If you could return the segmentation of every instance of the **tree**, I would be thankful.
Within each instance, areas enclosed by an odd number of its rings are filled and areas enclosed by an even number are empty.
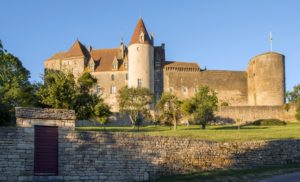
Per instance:
[[[90,89],[96,84],[97,80],[90,75],[90,73],[85,73],[79,78],[77,83],[76,83],[72,74],[68,73],[66,74],[62,72],[52,71],[47,71],[44,77],[44,85],[41,86],[37,93],[38,98],[40,103],[43,107],[58,108],[67,109],[74,109],[76,113],[76,119],[87,119],[96,118],[96,120],[102,117],[107,117],[107,114],[110,113],[109,108],[104,102],[103,99],[99,98],[97,95],[90,92]]]
[[[157,103],[156,107],[158,112],[159,112],[159,118],[165,123],[172,123],[175,131],[177,128],[177,123],[181,115],[180,108],[181,101],[174,95],[170,93],[163,93],[160,99]]]
[[[206,86],[201,86],[198,90],[194,97],[187,101],[185,103],[181,108],[185,111],[184,112],[192,115],[194,120],[198,120],[200,123],[202,127],[204,130],[206,126],[208,121],[212,120],[214,117],[214,113],[217,109],[218,98],[217,97],[216,92],[210,89]]]
[[[299,84],[295,86],[294,85],[293,91],[289,92],[287,92],[287,98],[290,103],[292,103],[296,104],[296,114],[295,116],[298,121],[300,121],[300,84]]]
[[[289,102],[293,103],[297,103],[300,99],[300,84],[297,85],[293,87],[293,91],[289,92],[287,92],[286,96]]]
[[[102,99],[100,99],[97,95],[90,92],[90,89],[97,83],[97,79],[94,78],[90,73],[86,72],[82,74],[82,76],[78,78],[78,87],[77,92],[75,98],[74,110],[76,111],[76,115],[77,119],[88,119],[94,116],[95,108],[95,107],[98,103],[102,104],[103,103],[104,104]]]
[[[140,125],[143,120],[150,117],[150,105],[152,102],[152,94],[150,90],[145,88],[133,88],[123,87],[123,88],[119,90],[119,92],[118,96],[120,112],[126,114],[128,114],[133,127],[138,126]]]
[[[109,106],[103,102],[99,102],[95,107],[94,112],[94,116],[96,119],[96,121],[100,123],[105,127],[105,126],[109,121],[109,117],[112,113]]]
[[[37,92],[38,99],[39,103],[45,107],[55,108],[68,109],[73,109],[75,104],[76,99],[76,95],[77,89],[76,84],[74,80],[74,76],[71,74],[64,74],[63,72],[53,71],[47,71],[45,75],[44,76],[44,83]]]
[[[34,92],[34,88],[29,81],[30,73],[27,69],[23,67],[22,62],[16,57],[3,48],[1,41],[0,42],[0,94],[1,102],[0,100],[1,109],[0,107],[1,112],[0,117],[0,125],[7,124],[11,124],[15,121],[14,114],[14,107],[21,107],[32,106],[35,102]],[[4,124],[4,119],[6,121]]]

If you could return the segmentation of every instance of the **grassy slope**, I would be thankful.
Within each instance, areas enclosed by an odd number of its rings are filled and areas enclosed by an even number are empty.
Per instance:
[[[146,134],[157,136],[166,136],[187,137],[197,139],[215,141],[239,141],[262,140],[290,139],[300,139],[300,123],[289,123],[285,126],[245,126],[238,130],[236,126],[232,125],[220,126],[209,126],[204,130],[200,129],[200,125],[192,125],[188,127],[184,126],[179,126],[177,130],[173,130],[166,126],[149,126],[141,127],[139,132],[131,127],[106,127],[106,131],[117,132],[130,132]],[[103,127],[77,127],[76,129],[80,131],[103,131]]]

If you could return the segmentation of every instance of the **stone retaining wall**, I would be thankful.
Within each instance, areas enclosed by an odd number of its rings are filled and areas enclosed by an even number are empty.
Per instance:
[[[240,120],[241,122],[245,122],[254,121],[260,119],[278,119],[286,121],[293,121],[295,120],[296,108],[293,104],[291,107],[288,111],[284,109],[284,106],[233,106],[219,107],[218,111],[216,113],[217,116],[224,119],[231,119],[235,121]]]
[[[23,113],[21,118],[16,118],[27,124],[14,128],[0,127],[0,181],[47,181],[51,180],[58,181],[143,181],[156,178],[163,175],[178,174],[188,173],[200,170],[209,170],[225,168],[247,168],[276,165],[295,163],[300,163],[300,140],[266,141],[232,142],[214,142],[176,137],[168,137],[148,136],[143,134],[139,134],[102,132],[95,132],[91,131],[87,132],[74,131],[72,127],[67,127],[62,124],[65,120],[71,122],[73,116],[69,118],[57,119],[53,119],[53,113],[57,110],[48,110],[50,119],[57,123],[49,122],[45,114],[44,119],[38,120],[38,124],[52,124],[59,126],[59,139],[58,176],[34,176],[33,170],[34,158],[34,127],[36,120],[32,118],[26,118]],[[35,110],[40,113],[47,113],[40,110]]]

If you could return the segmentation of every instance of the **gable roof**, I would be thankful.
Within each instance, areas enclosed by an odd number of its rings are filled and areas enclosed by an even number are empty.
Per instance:
[[[147,31],[144,23],[141,17],[140,19],[139,19],[133,34],[130,42],[130,46],[132,44],[138,43],[147,44],[153,45],[153,43],[149,36],[148,32]],[[144,34],[144,43],[140,42],[140,33],[143,32]]]
[[[70,57],[79,57],[83,56],[88,58],[89,57],[89,53],[85,46],[78,40],[76,40],[74,44],[72,46],[64,55],[65,58]]]
[[[125,69],[123,68],[125,67],[121,66],[123,63],[123,62],[120,57],[120,52],[119,54],[120,49],[118,48],[114,48],[110,49],[102,49],[92,50],[91,53],[91,57],[96,61],[96,65],[95,72],[108,71],[113,71],[113,64],[112,64],[115,58],[117,58],[119,65],[119,69],[114,71],[120,71]]]

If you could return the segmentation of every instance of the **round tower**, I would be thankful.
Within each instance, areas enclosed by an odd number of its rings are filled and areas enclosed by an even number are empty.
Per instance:
[[[259,105],[270,106],[283,105],[285,102],[285,59],[284,55],[274,52],[269,52],[262,54],[255,57],[250,60],[248,68],[248,101],[249,105]]]
[[[143,20],[140,18],[137,24],[129,45],[128,50],[128,87],[142,87],[150,89],[150,91],[154,92],[154,55],[153,40],[150,38],[145,26]]]

